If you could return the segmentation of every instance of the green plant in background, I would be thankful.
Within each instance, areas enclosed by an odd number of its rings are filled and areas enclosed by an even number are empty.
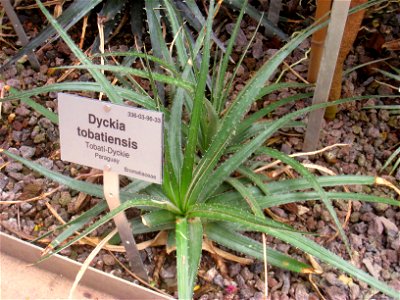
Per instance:
[[[263,65],[245,85],[235,98],[231,93],[235,75],[246,51],[234,67],[233,76],[227,79],[229,60],[244,12],[242,8],[224,54],[216,53],[211,60],[211,41],[213,17],[215,9],[213,0],[210,4],[206,23],[195,41],[191,41],[187,29],[183,28],[175,6],[171,1],[145,1],[149,31],[155,56],[137,52],[121,53],[111,53],[107,55],[135,56],[143,60],[143,70],[116,65],[96,65],[82,53],[62,28],[38,1],[42,11],[82,64],[80,68],[88,71],[97,82],[74,82],[54,84],[22,92],[13,91],[12,95],[2,100],[20,99],[29,104],[29,97],[51,91],[89,91],[104,92],[110,101],[118,103],[128,100],[148,109],[163,111],[165,115],[165,148],[164,181],[162,187],[135,179],[121,191],[122,206],[98,218],[108,207],[104,200],[56,230],[62,231],[47,248],[56,254],[110,220],[118,213],[132,207],[141,208],[142,216],[131,220],[134,234],[168,230],[168,245],[176,247],[178,290],[180,299],[191,299],[202,252],[203,235],[220,245],[259,259],[263,259],[263,245],[242,233],[246,231],[261,232],[281,240],[343,271],[392,297],[399,297],[396,291],[308,238],[306,233],[296,231],[291,227],[264,216],[263,210],[273,206],[301,201],[320,200],[325,204],[350,254],[347,239],[331,202],[335,200],[377,202],[398,206],[398,202],[392,199],[357,193],[345,193],[326,191],[327,187],[358,184],[369,185],[380,183],[382,179],[369,176],[315,176],[296,160],[274,149],[264,146],[266,140],[284,126],[297,126],[292,120],[314,109],[369,97],[364,96],[317,105],[292,112],[276,120],[266,120],[266,116],[282,105],[311,96],[308,94],[300,94],[279,100],[253,114],[246,114],[252,104],[266,95],[283,88],[306,86],[296,83],[278,83],[265,86],[266,82],[287,55],[309,36],[324,25],[313,26],[298,34]],[[53,180],[72,188],[103,199],[103,186],[83,182],[46,169],[38,164],[3,150],[5,154]],[[260,155],[279,160],[288,165],[300,174],[302,178],[273,182],[265,175],[254,172],[256,165],[252,160]],[[313,267],[267,247],[268,264],[291,271],[305,273],[319,273]],[[176,57],[172,56],[160,31],[161,16],[158,8],[161,3],[166,13],[174,41],[173,47]],[[148,79],[153,93],[152,97],[133,80],[131,75]],[[158,95],[159,85],[165,86],[172,103],[168,106],[164,106]],[[101,71],[107,71],[118,75],[121,86],[112,86]],[[154,72],[151,68],[152,64],[161,66],[165,73]],[[201,62],[199,68],[194,62],[199,57]],[[82,233],[68,240],[78,230]],[[95,217],[96,222],[86,227]],[[360,8],[370,6],[370,2]],[[46,113],[56,119],[54,114]]]
[[[137,42],[141,44],[142,33],[144,28],[143,19],[143,9],[149,5],[153,7],[161,4],[159,0],[152,1],[138,0],[133,1],[125,0],[73,0],[72,2],[59,17],[57,21],[66,31],[79,22],[85,16],[96,9],[98,5],[103,4],[102,8],[98,14],[98,22],[102,24],[104,29],[103,33],[106,44],[114,35],[126,19],[130,24],[131,31]],[[176,7],[175,12],[177,16],[186,22],[198,32],[204,25],[205,19],[199,8],[194,0],[185,1],[169,0],[167,1],[171,6]],[[45,28],[5,64],[0,70],[4,69],[47,42],[58,37],[56,30],[50,25]],[[287,41],[288,37],[284,32],[272,24],[267,18],[251,5],[247,3],[245,13],[262,24],[265,28],[266,32],[277,37],[282,40]],[[231,0],[224,3],[234,9],[241,9],[243,2],[240,0]],[[100,38],[98,35],[91,46],[91,52],[96,54],[99,50]],[[223,43],[212,33],[212,38],[221,49],[224,49]],[[123,64],[128,65],[133,59],[126,59]],[[162,14],[162,11],[157,11],[158,15]],[[187,27],[183,21],[181,26]]]

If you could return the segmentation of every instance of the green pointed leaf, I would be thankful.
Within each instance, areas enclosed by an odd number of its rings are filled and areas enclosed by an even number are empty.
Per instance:
[[[56,83],[47,85],[40,87],[35,88],[25,91],[17,91],[6,97],[0,100],[2,102],[13,100],[17,100],[23,97],[28,97],[50,92],[75,91],[86,91],[101,92],[102,88],[100,84],[93,82],[64,82],[62,83]],[[144,96],[132,90],[124,88],[118,86],[114,86],[115,92],[125,99],[140,105],[148,109],[155,110],[156,108],[152,99],[149,97]]]
[[[183,165],[181,181],[181,198],[186,197],[187,188],[191,181],[192,177],[196,147],[198,143],[198,136],[201,122],[201,117],[204,104],[205,92],[210,56],[210,43],[214,10],[214,1],[212,0],[209,7],[207,22],[205,27],[206,33],[204,41],[203,55],[201,65],[200,76],[196,88],[194,98],[194,104],[191,116],[187,143],[185,151]],[[187,201],[184,200],[186,206]]]
[[[177,263],[178,289],[179,299],[192,299],[193,295],[193,289],[201,257],[203,234],[202,224],[199,218],[194,219],[178,218],[176,221],[176,228],[175,233],[176,241]]]
[[[300,163],[296,160],[283,153],[271,148],[264,147],[259,149],[259,153],[265,154],[275,159],[279,160],[288,165],[298,172],[308,181],[309,181],[313,188],[320,196],[320,198],[328,210],[328,211],[333,219],[336,226],[339,232],[341,237],[345,244],[349,255],[351,254],[350,244],[344,231],[342,225],[332,204],[325,191],[319,184],[314,175],[306,168]]]
[[[211,240],[230,249],[256,258],[260,260],[264,260],[263,253],[263,245],[259,242],[239,233],[225,227],[223,222],[211,222],[206,225],[205,230],[205,235]],[[267,247],[267,262],[276,267],[299,273],[308,273],[313,271],[312,267],[302,262],[300,262],[284,254],[269,247]]]

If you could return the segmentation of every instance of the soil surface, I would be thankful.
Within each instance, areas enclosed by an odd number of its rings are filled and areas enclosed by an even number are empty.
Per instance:
[[[320,148],[342,142],[349,146],[338,146],[302,161],[325,167],[337,174],[353,174],[380,175],[397,186],[400,179],[400,168],[389,176],[390,167],[380,172],[382,165],[400,144],[400,117],[384,109],[364,109],[370,105],[400,104],[400,99],[373,98],[366,101],[358,101],[341,107],[335,120],[325,122],[321,138]],[[100,200],[68,189],[40,176],[24,166],[0,155],[0,201],[24,200],[37,197],[36,201],[0,205],[1,230],[29,241],[60,224],[51,208],[65,221],[94,205]],[[348,216],[345,229],[353,251],[353,264],[400,291],[400,209],[383,204],[371,204],[355,201],[349,206],[347,202],[335,201],[338,216],[343,220]],[[354,46],[345,63],[345,70],[383,57],[388,59],[351,72],[345,76],[342,92],[343,97],[362,95],[392,95],[398,93],[399,83],[377,72],[374,68],[390,71],[388,64],[399,69],[398,49],[388,50],[383,43],[399,39],[400,7],[398,3],[391,3],[384,7],[374,7],[368,11]],[[47,168],[75,178],[101,183],[100,172],[60,160],[58,127],[20,101],[3,102],[0,123],[0,147],[39,163]],[[318,299],[322,297],[333,300],[352,299],[391,299],[372,290],[364,283],[350,278],[333,268],[322,264],[323,275],[311,277],[269,267],[267,280],[271,299]],[[246,266],[203,253],[195,295],[196,299],[263,299],[265,279],[263,262],[258,261]],[[56,82],[62,74],[62,70],[54,71],[51,67],[71,64],[75,59],[68,48],[60,39],[41,48],[36,54],[41,64],[39,72],[32,70],[28,63],[18,63],[0,75],[0,89],[7,85],[20,89],[27,89]],[[315,201],[270,209],[272,214],[301,230],[320,233],[315,239],[323,246],[348,259],[342,240],[334,238],[335,230],[328,213],[320,202]],[[143,260],[155,286],[176,297],[176,270],[174,253],[167,255],[163,247],[141,250]],[[283,45],[277,38],[267,37],[262,30],[257,34],[239,71],[234,93],[240,91],[247,79],[274,53]],[[283,8],[279,25],[289,35],[311,23],[315,8],[312,4],[292,5],[298,1],[290,1]],[[290,65],[295,64],[292,71],[282,65],[271,80],[300,81],[299,77],[307,78],[309,39],[300,45],[285,61]],[[128,264],[123,254],[102,250],[90,265],[128,280],[135,280],[120,264]],[[302,152],[304,128],[282,130],[268,142],[273,146],[288,154]],[[17,41],[6,16],[3,21],[5,35],[0,37],[0,64],[16,53]],[[37,9],[29,10],[17,10],[29,37],[37,35],[44,21]],[[232,58],[237,61],[255,30],[258,23],[245,16]],[[227,38],[238,13],[224,7],[217,18],[215,31],[223,42]],[[110,43],[111,50],[126,50],[133,44],[128,25]],[[61,253],[83,263],[93,248],[87,245],[74,245]],[[309,263],[310,259],[295,249],[271,237],[267,237],[268,245]],[[349,190],[398,199],[394,191],[388,188],[350,186]],[[292,89],[284,89],[279,92],[268,96],[253,106],[253,112],[278,99],[301,91]],[[270,118],[277,118],[309,104],[310,99],[280,108]],[[57,112],[56,94],[50,93],[34,99],[51,110]],[[90,78],[86,73],[75,71],[65,80],[86,80]],[[96,33],[94,25],[88,27],[85,44],[90,45]],[[96,230],[93,236],[102,236],[114,226],[110,223]],[[69,32],[79,43],[81,22]],[[268,1],[252,1],[261,10],[268,10]],[[283,177],[297,176],[288,170],[280,172]],[[136,236],[138,242],[150,239],[151,235]],[[82,95],[94,98],[94,94],[87,93]],[[316,174],[326,174],[315,169]],[[146,35],[143,42],[148,43]]]

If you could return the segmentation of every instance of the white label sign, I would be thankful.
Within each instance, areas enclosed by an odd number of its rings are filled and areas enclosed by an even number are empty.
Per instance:
[[[69,94],[59,93],[58,98],[59,123],[61,147],[61,159],[103,170],[105,167],[116,173],[155,183],[162,183],[163,132],[163,113],[141,109],[128,106],[118,105]]]

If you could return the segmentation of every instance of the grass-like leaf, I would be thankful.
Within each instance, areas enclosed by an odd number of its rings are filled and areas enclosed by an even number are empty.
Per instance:
[[[254,257],[260,260],[263,260],[263,245],[260,243],[225,226],[225,223],[219,222],[210,222],[205,227],[205,234],[209,239],[214,241],[217,243],[235,251]],[[268,263],[274,266],[291,271],[299,273],[312,273],[314,268],[302,262],[300,262],[269,247],[267,249],[267,259]]]
[[[101,92],[102,88],[100,84],[93,82],[65,82],[61,83],[56,83],[43,86],[24,91],[17,91],[6,97],[0,100],[2,102],[19,99],[25,97],[29,97],[34,96],[45,93],[51,92],[74,91],[86,91]],[[114,86],[114,92],[118,94],[123,98],[144,107],[145,108],[155,110],[156,108],[153,101],[150,97],[142,95],[130,89],[124,88],[118,86]]]
[[[179,299],[191,299],[193,295],[193,290],[201,255],[203,230],[201,221],[197,218],[192,219],[178,218],[176,221],[176,228],[175,233],[176,241],[177,263],[178,289]]]
[[[296,160],[283,153],[273,149],[264,147],[258,150],[260,152],[289,165],[295,170],[301,174],[307,181],[309,181],[313,188],[320,196],[320,198],[328,210],[328,211],[333,219],[336,226],[339,232],[341,237],[345,244],[349,255],[351,254],[350,244],[345,233],[334,208],[324,189],[320,186],[312,173],[300,163]]]
[[[212,0],[210,4],[210,8],[208,14],[207,22],[205,27],[206,33],[204,41],[203,54],[201,65],[200,74],[194,96],[194,103],[190,123],[186,148],[185,151],[182,170],[181,187],[181,197],[185,202],[182,207],[186,207],[187,203],[186,196],[188,186],[192,180],[194,164],[195,151],[198,141],[201,117],[204,105],[205,90],[209,66],[210,52],[211,47],[210,43],[214,10],[214,1]]]

